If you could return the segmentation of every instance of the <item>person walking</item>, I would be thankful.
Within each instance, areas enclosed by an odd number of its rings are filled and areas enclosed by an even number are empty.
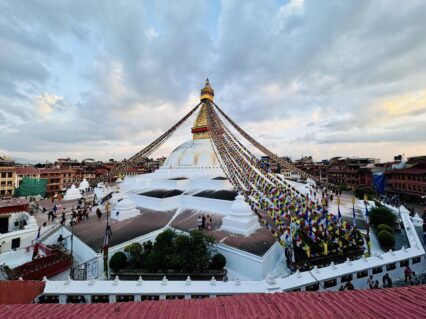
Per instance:
[[[206,227],[206,218],[203,213],[202,218],[202,229],[205,229]]]
[[[207,215],[206,223],[207,227],[207,230],[211,230],[212,224],[212,220],[210,215]]]
[[[99,208],[97,208],[96,213],[97,216],[100,222],[102,215],[102,213]]]
[[[373,289],[379,289],[380,288],[379,285],[379,281],[377,280],[375,280],[374,284]]]
[[[200,215],[197,220],[198,228],[200,231],[202,228],[202,219]]]
[[[65,207],[62,212],[61,219],[61,225],[64,226],[66,221],[65,211]]]
[[[349,280],[344,287],[344,289],[350,290],[354,290],[355,289],[351,281]]]
[[[373,275],[370,275],[368,280],[368,284],[370,289],[373,289],[374,285],[374,280]]]
[[[409,266],[407,265],[404,270],[405,280],[405,282],[408,282],[408,280],[411,284],[411,276],[412,272]]]
[[[389,275],[388,273],[387,273],[383,276],[382,281],[383,288],[391,288],[392,286],[392,280]]]

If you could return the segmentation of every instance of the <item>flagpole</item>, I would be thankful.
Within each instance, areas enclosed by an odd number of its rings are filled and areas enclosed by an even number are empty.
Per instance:
[[[106,280],[110,279],[109,278],[108,259],[109,232],[108,234],[109,230],[109,201],[107,201],[105,205],[107,222],[106,227],[105,233],[105,237],[107,242],[107,247],[105,248],[104,246],[104,275]]]

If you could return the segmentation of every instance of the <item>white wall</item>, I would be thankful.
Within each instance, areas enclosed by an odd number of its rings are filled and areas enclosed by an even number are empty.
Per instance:
[[[180,205],[180,195],[163,199],[156,198],[147,196],[128,194],[129,198],[135,203],[136,207],[146,208],[157,211],[166,211],[170,210],[175,209]]]
[[[231,206],[234,201],[221,200],[202,197],[191,196],[189,195],[181,195],[181,207],[199,210],[207,212],[218,213],[224,215],[229,214],[231,210]]]

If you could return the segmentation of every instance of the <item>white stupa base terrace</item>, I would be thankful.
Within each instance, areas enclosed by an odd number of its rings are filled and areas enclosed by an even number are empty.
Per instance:
[[[65,201],[74,200],[79,199],[83,197],[78,188],[76,188],[74,184],[66,191],[66,193],[63,199]]]
[[[225,217],[222,221],[222,229],[230,232],[247,236],[254,232],[258,228],[260,227],[257,216],[252,212],[248,204],[244,200],[244,196],[238,195],[235,200],[231,206],[230,214]]]
[[[140,210],[136,208],[136,206],[134,202],[125,195],[123,194],[118,193],[114,193],[112,197],[112,201],[114,201],[112,213],[111,211],[111,219],[115,220],[120,221],[132,218],[140,215]]]

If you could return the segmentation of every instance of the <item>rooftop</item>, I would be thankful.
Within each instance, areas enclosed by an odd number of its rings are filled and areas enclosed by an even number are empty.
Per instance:
[[[0,305],[5,304],[9,305],[12,304],[26,304],[31,303],[33,299],[34,299],[43,292],[45,286],[44,282],[37,281],[33,281],[7,280],[8,281],[2,280],[0,283]],[[0,310],[1,313],[5,310]]]
[[[203,232],[215,238],[217,242],[251,253],[258,256],[263,256],[271,247],[276,241],[275,237],[264,227],[261,227],[255,232],[249,236],[244,236],[231,233],[220,229],[222,223],[223,215],[204,212],[205,216],[210,215],[212,219],[212,231],[204,230]],[[170,226],[179,230],[188,231],[198,228],[197,219],[203,212],[187,209],[179,214],[172,222]]]
[[[141,208],[141,215],[122,221],[116,221],[110,218],[108,223],[111,225],[112,233],[110,244],[111,247],[157,230],[167,225],[175,212],[173,211],[161,212],[157,212],[147,209]],[[105,233],[106,223],[106,217],[104,213],[100,221],[99,221],[96,215],[92,214],[87,222],[82,222],[74,226],[74,235],[76,236],[95,251],[97,251],[102,248]],[[71,230],[70,226],[67,224],[67,229]]]
[[[399,288],[345,291],[341,292],[304,292],[265,294],[251,294],[204,299],[182,300],[149,301],[106,304],[101,303],[88,305],[82,304],[69,304],[65,305],[55,304],[0,305],[0,319],[6,318],[8,319],[30,317],[35,319],[40,318],[101,318],[188,318],[330,318],[424,318],[426,311],[426,285]]]

